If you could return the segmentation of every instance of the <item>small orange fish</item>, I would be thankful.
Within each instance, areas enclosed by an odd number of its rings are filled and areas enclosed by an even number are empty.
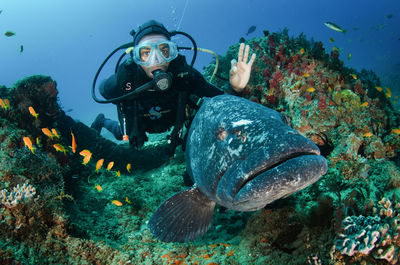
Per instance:
[[[82,165],[83,164],[85,165],[90,161],[92,154],[89,150],[85,149],[83,150],[82,150],[79,154],[84,157]]]
[[[6,109],[6,106],[3,100],[3,99],[0,98],[0,106],[4,109]]]
[[[331,36],[329,39],[330,42],[334,42],[334,40]]]
[[[79,153],[81,156],[91,156],[92,155],[90,151],[87,149],[85,149],[83,150]]]
[[[96,164],[96,173],[99,171],[103,164],[104,160],[105,159],[99,159]]]
[[[303,77],[307,77],[306,78],[310,76],[310,74],[309,73],[305,73],[304,72]]]
[[[360,107],[366,107],[370,104],[367,102],[365,102],[361,104]]]
[[[299,52],[301,55],[304,54],[305,51],[304,48],[301,48]]]
[[[306,91],[311,93],[315,91],[315,88],[313,87],[311,87],[306,90]]]
[[[99,185],[95,185],[94,188],[99,192],[100,192],[104,189]]]
[[[123,205],[120,201],[116,200],[112,200],[111,203],[117,206],[122,206]]]
[[[0,106],[5,110],[7,110],[9,106],[9,102],[8,99],[4,99],[4,100],[0,98]],[[8,101],[8,105],[7,103]]]
[[[367,137],[368,138],[372,136],[373,134],[371,132],[367,132],[363,134],[363,137]]]
[[[387,98],[391,98],[392,94],[391,90],[389,88],[385,87],[385,88],[387,91],[385,94]]]
[[[31,139],[28,137],[23,137],[23,139],[25,146],[27,146],[29,150],[33,153],[34,153],[35,148],[33,146]]]
[[[383,90],[383,88],[379,86],[375,86],[376,89],[380,92],[384,91]]]
[[[107,166],[107,169],[109,172],[112,168],[114,164],[114,162],[112,161],[110,162],[109,162]]]
[[[131,202],[127,196],[125,199],[125,201],[129,204],[131,204]]]
[[[392,129],[392,132],[398,135],[400,134],[400,128],[396,128]]]
[[[128,172],[129,174],[131,169],[131,165],[129,162],[126,166],[126,168]]]
[[[119,170],[115,172],[116,176],[119,177],[121,176],[121,174]]]
[[[57,131],[56,129],[52,128],[51,131],[53,135],[57,138],[60,138],[60,136]]]
[[[75,137],[71,129],[72,142],[71,140],[72,144],[71,142],[71,148],[73,153],[76,153],[76,149],[77,147]]]
[[[29,106],[28,108],[31,115],[35,117],[35,119],[38,119],[37,116],[38,118],[38,115],[32,106]]]
[[[66,154],[66,150],[67,151],[64,146],[61,146],[63,145],[56,143],[58,144],[54,144],[53,147],[54,147],[56,151],[60,152],[64,152],[62,153]]]
[[[51,131],[47,128],[43,128],[41,129],[43,133],[44,134],[50,138],[51,139],[53,139],[54,136]]]

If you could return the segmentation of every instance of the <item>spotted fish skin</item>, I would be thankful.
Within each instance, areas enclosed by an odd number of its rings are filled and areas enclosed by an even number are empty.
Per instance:
[[[255,211],[280,198],[286,197],[310,185],[319,179],[327,170],[327,163],[325,158],[321,156],[317,146],[288,125],[282,115],[274,110],[242,98],[229,95],[221,95],[212,98],[206,99],[193,120],[187,139],[185,158],[187,170],[195,184],[192,188],[181,192],[166,200],[155,212],[149,222],[150,229],[154,236],[164,241],[174,241],[181,242],[190,241],[205,233],[210,226],[215,204],[219,204],[229,209],[240,211]]]

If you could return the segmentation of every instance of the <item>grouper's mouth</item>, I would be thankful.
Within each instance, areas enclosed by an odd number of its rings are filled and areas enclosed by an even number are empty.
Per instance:
[[[321,156],[318,148],[314,143],[297,149],[294,148],[285,150],[287,152],[274,152],[261,148],[253,152],[247,157],[240,161],[236,161],[223,175],[218,183],[217,194],[218,199],[236,204],[245,204],[249,201],[270,200],[264,196],[270,192],[276,190],[279,194],[286,193],[290,194],[300,189],[314,179],[318,179],[327,169],[326,160]]]
[[[312,152],[303,152],[293,153],[286,156],[280,157],[279,160],[275,161],[265,161],[265,163],[258,168],[257,168],[253,171],[249,172],[249,174],[245,179],[244,177],[244,181],[240,187],[238,187],[238,190],[240,190],[247,184],[258,176],[281,165],[282,164],[286,163],[290,163],[290,160],[296,158],[303,156],[310,155],[320,155],[320,150],[316,150]]]

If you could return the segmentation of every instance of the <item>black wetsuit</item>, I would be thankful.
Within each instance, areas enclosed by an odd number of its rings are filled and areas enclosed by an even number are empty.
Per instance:
[[[184,56],[178,54],[178,57],[169,63],[168,72],[172,73],[173,80],[171,88],[165,92],[155,91],[145,91],[131,100],[122,102],[123,110],[119,109],[119,118],[121,123],[122,112],[126,115],[126,127],[130,140],[130,144],[138,147],[142,146],[147,139],[145,132],[154,133],[158,133],[167,131],[173,126],[177,126],[178,109],[179,107],[178,100],[183,100],[185,107],[189,96],[206,97],[212,97],[217,95],[224,94],[221,90],[206,81],[200,72],[188,65]],[[118,69],[117,73],[105,80],[100,87],[100,93],[105,99],[115,98],[130,92],[134,89],[152,80],[146,74],[141,67],[134,63],[132,59],[128,59],[122,63]],[[116,139],[122,139],[122,135],[121,130],[116,128],[114,123],[114,130],[107,128],[113,126],[103,126],[112,131]],[[181,107],[180,112],[184,112]],[[188,119],[185,115],[184,119]]]

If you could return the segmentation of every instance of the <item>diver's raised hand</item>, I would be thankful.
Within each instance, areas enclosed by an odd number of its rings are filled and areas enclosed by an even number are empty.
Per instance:
[[[250,46],[246,45],[242,42],[239,49],[238,58],[237,62],[234,58],[231,62],[230,79],[230,83],[232,87],[236,92],[240,92],[244,89],[248,82],[250,77],[251,69],[253,63],[257,55],[254,52],[252,55],[249,62],[247,64]]]

